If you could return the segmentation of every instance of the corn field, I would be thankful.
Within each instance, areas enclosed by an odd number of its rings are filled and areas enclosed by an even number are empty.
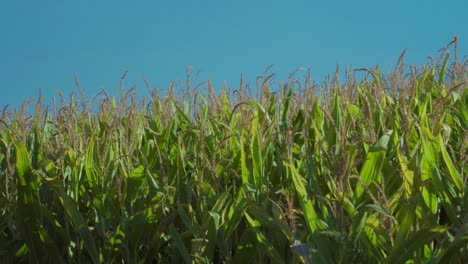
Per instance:
[[[188,69],[185,84],[178,87],[172,86],[165,92],[150,87],[151,96],[137,101],[135,89],[125,90],[123,77],[120,97],[107,96],[106,90],[92,100],[76,94],[46,106],[40,97],[29,112],[26,105],[17,109],[4,108],[0,124],[0,258],[8,263],[373,263],[468,263],[468,257],[468,80],[467,62],[451,57],[447,48],[432,63],[418,68],[406,65],[402,55],[393,73],[383,74],[378,67],[349,72],[343,84],[337,74],[320,85],[315,84],[309,74],[296,78],[299,73],[293,74],[275,90],[271,83],[275,75],[267,72],[256,80],[255,88],[243,83],[235,90],[214,88],[210,82],[195,85]],[[353,74],[364,74],[363,79],[358,81]]]

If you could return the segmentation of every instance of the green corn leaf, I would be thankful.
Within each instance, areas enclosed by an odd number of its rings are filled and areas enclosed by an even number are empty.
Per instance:
[[[396,216],[398,220],[399,226],[400,227],[397,233],[396,238],[396,242],[395,242],[397,245],[407,240],[408,236],[410,233],[413,226],[414,222],[416,219],[415,211],[416,209],[416,202],[410,201],[411,202],[407,202],[402,206],[401,206]]]
[[[141,165],[140,165],[131,172],[128,178],[127,183],[128,181],[127,194],[127,198],[132,202],[134,202],[137,198],[137,193],[145,178],[145,167]]]
[[[216,248],[217,242],[217,236],[220,225],[220,221],[221,217],[217,212],[209,211],[210,218],[209,221],[208,231],[207,238],[208,239],[204,253],[204,257],[205,256],[209,259],[213,259],[213,256]]]
[[[437,197],[434,191],[434,185],[430,181],[440,184],[440,180],[437,180],[438,174],[436,164],[439,164],[439,154],[437,141],[431,133],[428,128],[422,127],[422,149],[421,166],[421,180],[423,183],[428,182],[430,183],[422,185],[422,192],[423,198],[425,203],[433,214],[436,214],[438,207]],[[441,188],[438,185],[437,188]]]
[[[226,237],[230,237],[237,227],[239,223],[244,216],[245,210],[246,210],[248,205],[247,202],[246,198],[244,196],[247,192],[246,188],[247,189],[246,185],[243,185],[240,189],[237,194],[237,196],[233,203],[230,207],[227,214],[224,226],[225,230]]]
[[[437,263],[443,264],[446,263],[457,263],[457,261],[462,259],[463,258],[462,253],[463,250],[466,258],[467,247],[468,243],[468,234],[464,233],[466,234],[456,237],[454,241],[450,243],[450,245],[446,248],[445,249],[438,259]]]
[[[245,154],[244,144],[244,140],[242,136],[240,142],[241,153],[241,157],[240,161],[242,182],[244,184],[249,184],[250,182],[250,178],[249,171],[247,167],[246,152]]]
[[[339,138],[341,131],[341,126],[343,123],[343,117],[341,107],[341,97],[338,92],[336,90],[333,98],[332,115],[335,127],[330,127],[328,128],[330,133],[331,133],[331,137],[329,140],[329,145],[332,146],[330,145],[338,144]],[[335,154],[337,154],[339,150],[339,146],[337,145],[336,148]],[[335,129],[336,127],[336,131],[335,133]]]
[[[299,198],[300,203],[305,217],[306,224],[310,232],[313,234],[320,230],[324,228],[324,226],[320,220],[315,210],[311,200],[308,198],[308,194],[305,186],[303,182],[303,179],[298,173],[294,166],[289,164],[286,164],[290,170],[295,189]]]
[[[215,212],[221,212],[222,208],[223,208],[226,206],[227,202],[231,196],[230,191],[231,193],[232,186],[229,186],[218,198],[215,204],[212,208],[211,210]]]
[[[368,208],[373,210],[384,216],[393,219],[391,220],[395,220],[393,216],[384,208],[381,207],[381,206],[373,204],[368,204],[362,207],[364,208]]]
[[[363,214],[356,217],[356,220],[360,220],[359,221],[355,229],[354,229],[352,237],[353,237],[353,243],[356,244],[361,235],[362,232],[364,228],[365,224],[367,220],[368,214],[369,213],[365,212]]]
[[[252,142],[250,147],[252,156],[253,174],[254,183],[258,189],[261,189],[263,176],[264,176],[263,171],[262,153],[261,147],[260,146],[258,137],[259,137],[257,133],[258,129],[255,127],[253,130],[252,138]]]
[[[284,222],[274,218],[262,208],[254,203],[253,202],[249,202],[249,206],[248,211],[256,220],[269,229],[281,233],[291,242],[295,239],[288,225]]]
[[[444,77],[446,72],[449,59],[449,54],[447,53],[444,60],[442,67],[439,73],[439,77],[438,84],[441,85],[442,85],[444,81]]]
[[[415,251],[423,249],[426,244],[432,242],[434,238],[448,231],[448,227],[437,226],[435,227],[422,229],[416,232],[412,235],[406,240],[399,244],[395,246],[386,258],[384,263],[404,263],[408,260],[414,255]]]
[[[17,187],[17,192],[18,198],[16,212],[16,217],[21,220],[18,223],[20,233],[24,242],[25,242],[30,253],[31,260],[39,260],[45,245],[43,240],[40,235],[45,232],[41,224],[41,205],[39,199],[37,178],[33,171],[26,148],[23,145],[12,138],[12,140],[16,153],[16,175],[18,180]]]
[[[287,124],[287,119],[288,113],[290,109],[291,99],[293,92],[292,87],[290,87],[284,101],[282,111],[283,109],[281,119],[283,126],[286,126]]]
[[[246,103],[256,108],[257,109],[256,114],[258,115],[260,123],[261,122],[262,122],[266,119],[268,122],[269,124],[271,121],[271,119],[269,115],[265,110],[263,106],[257,102],[253,101]]]
[[[173,107],[175,108],[177,112],[179,117],[182,117],[182,120],[186,122],[185,123],[189,126],[191,126],[192,123],[190,119],[177,105],[178,104],[173,103]]]
[[[171,237],[174,241],[179,252],[184,260],[186,264],[192,263],[192,258],[184,243],[183,242],[182,238],[178,232],[173,224],[170,224],[168,230],[169,233]]]
[[[348,101],[347,102],[347,108],[349,115],[353,117],[354,118],[358,118],[361,114],[359,106],[353,104]]]
[[[446,167],[447,167],[449,174],[459,193],[463,192],[463,183],[461,175],[459,173],[453,163],[447,151],[441,135],[439,133],[439,136],[437,137],[440,148],[441,153]]]
[[[95,168],[94,143],[94,137],[91,137],[88,143],[88,147],[86,155],[85,164],[86,177],[91,189],[95,191],[99,190],[98,189],[98,181]]]
[[[245,216],[247,220],[253,229],[257,242],[262,251],[269,256],[270,260],[274,263],[285,263],[281,256],[270,242],[259,228],[261,225],[259,221],[255,220],[246,213]]]
[[[177,211],[180,218],[184,224],[186,230],[192,234],[196,235],[198,233],[194,230],[196,229],[192,223],[192,221],[191,219],[183,207],[179,202],[177,205]]]
[[[369,148],[369,152],[367,153],[365,162],[364,163],[359,176],[367,188],[373,181],[379,181],[379,176],[385,159],[389,141],[392,134],[394,130],[389,130],[373,145]],[[364,188],[358,181],[355,191],[356,195],[356,199],[360,199],[364,192]]]
[[[89,231],[87,223],[84,218],[78,207],[75,203],[66,193],[59,179],[55,178],[52,182],[52,186],[57,194],[64,209],[67,213],[71,222],[73,227],[75,228],[75,232],[79,234],[90,257],[93,263],[100,263],[99,252],[93,237]]]
[[[402,171],[403,183],[404,190],[405,190],[407,195],[410,195],[414,180],[414,171],[410,170],[409,163],[406,157],[402,151],[397,151],[396,154]]]
[[[374,215],[369,215],[366,220],[364,228],[364,232],[361,236],[361,241],[366,245],[366,249],[369,255],[379,260],[383,260],[386,249],[390,247],[386,239],[385,232],[378,217]]]

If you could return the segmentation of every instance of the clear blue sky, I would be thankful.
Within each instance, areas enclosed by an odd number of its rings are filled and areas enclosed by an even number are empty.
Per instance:
[[[136,85],[139,93],[144,94],[146,90],[142,77],[143,73],[151,83],[162,89],[167,88],[170,81],[184,78],[187,65],[193,66],[194,72],[201,71],[200,81],[210,79],[219,87],[225,80],[230,87],[239,87],[239,74],[243,73],[246,80],[254,84],[256,76],[261,75],[267,66],[274,64],[272,71],[278,73],[277,81],[285,80],[288,74],[299,67],[311,68],[313,78],[320,83],[327,73],[332,73],[338,63],[344,72],[345,66],[362,67],[371,67],[377,64],[388,70],[394,66],[401,52],[407,47],[407,63],[420,65],[428,62],[427,57],[436,54],[437,50],[452,40],[453,35],[459,35],[459,56],[468,55],[468,25],[466,17],[468,10],[468,0],[424,1],[312,1],[271,1],[250,0],[224,1],[220,0],[164,1],[101,1],[80,0],[47,1],[5,0],[0,2],[0,108],[9,103],[15,107],[28,97],[36,98],[40,87],[46,97],[56,96],[54,89],[62,91],[66,95],[75,90],[74,77],[75,72],[88,95],[95,95],[103,88],[116,95],[119,88],[119,80],[124,71],[128,70],[126,82],[127,88]]]

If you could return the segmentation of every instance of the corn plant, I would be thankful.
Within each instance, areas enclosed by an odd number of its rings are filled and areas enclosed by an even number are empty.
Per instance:
[[[150,87],[151,96],[138,103],[134,89],[125,92],[123,75],[121,97],[111,97],[105,92],[91,100],[74,95],[53,105],[44,105],[40,97],[30,115],[27,103],[20,109],[3,109],[0,125],[0,197],[2,205],[0,216],[0,256],[8,262],[117,263],[243,263],[466,263],[468,259],[468,176],[468,72],[465,63],[450,59],[447,46],[438,59],[418,69],[405,65],[402,55],[394,72],[385,76],[379,68],[363,69],[365,76],[360,82],[350,77],[341,85],[337,76],[320,86],[313,83],[309,74],[302,80],[292,76],[276,90],[270,85],[274,74],[259,77],[255,89],[243,83],[234,92],[227,88],[215,90],[210,82],[193,85],[189,69],[185,85],[171,87],[165,92]]]

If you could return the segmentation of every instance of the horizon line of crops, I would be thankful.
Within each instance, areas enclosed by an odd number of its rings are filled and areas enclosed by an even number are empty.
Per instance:
[[[210,82],[193,85],[188,68],[185,87],[177,91],[172,86],[164,97],[158,89],[151,90],[151,96],[138,103],[134,89],[125,92],[122,76],[121,98],[109,97],[105,91],[95,107],[82,96],[79,101],[72,96],[67,104],[63,96],[59,107],[43,105],[40,97],[31,116],[24,110],[3,113],[0,123],[0,257],[10,262],[47,262],[80,263],[84,262],[177,263],[271,262],[280,263],[419,263],[462,263],[468,261],[468,200],[467,196],[468,146],[468,81],[467,61],[458,62],[455,40],[444,49],[437,60],[419,69],[405,65],[403,53],[394,71],[386,76],[377,68],[364,70],[365,78],[358,82],[351,73],[342,85],[336,75],[321,88],[311,81],[310,73],[301,81],[292,74],[276,93],[270,87],[274,73],[258,77],[256,91],[241,82],[240,89],[216,91]],[[455,43],[455,56],[451,61],[448,50]]]

